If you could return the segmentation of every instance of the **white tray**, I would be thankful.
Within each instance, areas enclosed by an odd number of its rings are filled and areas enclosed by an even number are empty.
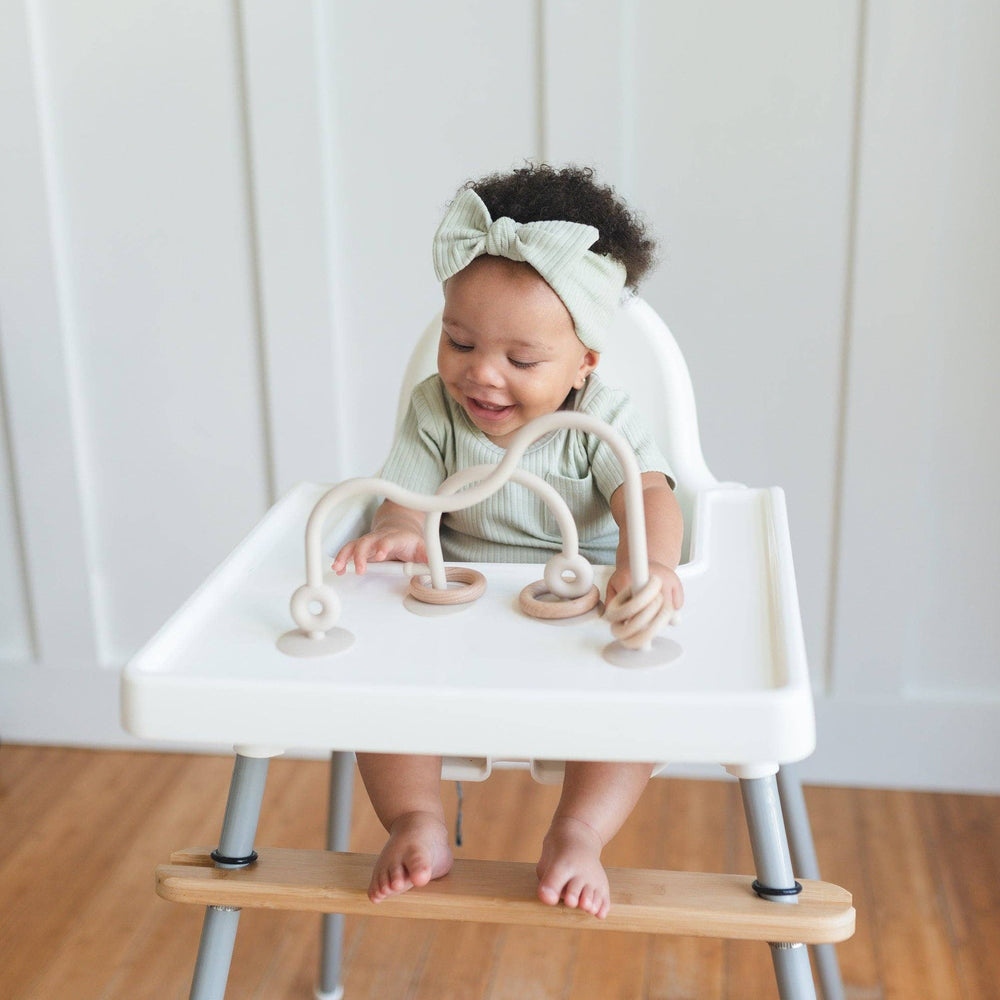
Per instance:
[[[304,529],[309,513],[328,486],[302,483],[274,506],[250,535],[126,667],[122,687],[123,722],[132,734],[151,739],[295,749],[342,749],[518,759],[644,760],[736,764],[788,763],[808,756],[815,744],[814,722],[782,491],[719,487],[699,495],[693,529],[692,561],[679,570],[687,594],[682,622],[665,633],[683,648],[680,657],[665,666],[632,669],[612,666],[601,655],[611,638],[607,623],[596,617],[555,625],[526,617],[516,607],[520,588],[541,577],[542,565],[481,564],[488,590],[479,601],[454,616],[418,617],[403,606],[407,582],[399,563],[373,566],[365,576],[331,576],[344,604],[340,624],[357,636],[350,651],[314,660],[288,657],[275,647],[276,638],[294,626],[287,607],[291,594],[304,580]],[[324,548],[331,553],[356,533],[361,512],[357,507],[331,525]]]

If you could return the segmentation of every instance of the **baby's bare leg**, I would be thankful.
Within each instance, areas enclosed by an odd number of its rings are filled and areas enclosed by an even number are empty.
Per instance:
[[[539,880],[538,896],[544,902],[553,906],[561,900],[569,907],[576,907],[601,918],[606,916],[610,907],[610,894],[607,876],[600,861],[600,853],[604,846],[618,831],[636,804],[652,773],[652,764],[585,762],[567,762],[561,798],[544,841],[541,856],[536,869]]]
[[[357,757],[360,771],[376,814],[390,836],[375,864],[368,893],[373,903],[448,873],[453,861],[440,793],[441,761],[439,757],[359,753]]]

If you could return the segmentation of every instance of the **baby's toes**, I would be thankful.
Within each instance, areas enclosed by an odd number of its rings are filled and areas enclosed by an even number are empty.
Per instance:
[[[540,887],[544,887],[551,891],[553,904],[561,901],[568,906],[575,907],[584,882],[577,874],[577,866],[567,862],[565,858],[557,858],[549,864],[545,873],[540,882]]]
[[[377,900],[381,900],[387,897],[393,893],[393,874],[391,869],[387,868],[380,873],[378,880],[376,894]]]
[[[385,897],[386,893],[383,881],[385,873],[377,871],[373,873],[368,889],[368,898],[373,902],[378,902]]]
[[[373,874],[369,889],[369,898],[374,902],[378,902],[395,893],[403,891],[404,876],[401,869],[394,865],[387,865],[377,869]]]
[[[594,916],[602,919],[607,916],[610,906],[610,895],[599,885],[588,885],[581,894],[580,903],[580,908]]]
[[[545,903],[549,905],[556,905],[562,896],[567,880],[567,873],[562,873],[556,865],[540,871],[539,876],[538,897]]]
[[[399,893],[404,891],[410,887],[410,881],[407,875],[407,867],[403,864],[396,864],[390,869],[388,877],[388,889],[394,893]]]
[[[544,881],[539,883],[538,891],[538,895],[541,901],[549,905],[555,905],[559,902],[560,896],[559,889]]]
[[[588,887],[584,880],[578,877],[574,877],[567,882],[562,894],[562,898],[566,906],[572,908],[583,907],[582,898]]]
[[[414,850],[407,853],[404,859],[405,869],[413,886],[424,886],[431,880],[432,870],[430,860],[422,850]]]

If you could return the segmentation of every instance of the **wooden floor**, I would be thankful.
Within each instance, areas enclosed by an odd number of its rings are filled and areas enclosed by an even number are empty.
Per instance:
[[[13,1000],[179,1000],[187,996],[201,922],[197,909],[162,902],[153,892],[153,868],[175,849],[217,840],[232,762],[225,758],[2,746],[0,750],[0,999]],[[997,1000],[1000,990],[1000,797],[811,788],[806,790],[824,878],[852,890],[858,912],[858,933],[838,950],[850,1000]],[[767,946],[696,939],[367,918],[348,919],[345,976],[346,1000],[764,1000],[776,997]],[[732,782],[654,781],[628,824],[604,853],[607,864],[748,873],[752,868],[737,789]],[[312,997],[317,959],[316,916],[251,910],[243,913],[227,998],[305,1000]],[[557,792],[517,772],[500,772],[484,785],[465,785],[465,856],[533,861]],[[274,760],[257,842],[271,846],[322,847],[328,769],[322,762]],[[381,833],[358,786],[351,848],[378,851]],[[453,813],[454,785],[443,788]]]

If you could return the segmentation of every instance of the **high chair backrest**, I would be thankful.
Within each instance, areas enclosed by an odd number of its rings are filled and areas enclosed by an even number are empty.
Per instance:
[[[672,334],[657,313],[640,297],[631,297],[619,310],[605,350],[601,356],[598,372],[607,384],[627,390],[670,463],[677,481],[677,495],[683,511],[686,527],[690,527],[695,494],[717,483],[702,455],[693,388],[684,358]],[[422,380],[435,372],[441,322],[440,312],[429,324],[415,347],[405,371],[397,415],[397,431],[402,421],[413,389]],[[688,546],[686,529],[684,554],[686,560]]]

